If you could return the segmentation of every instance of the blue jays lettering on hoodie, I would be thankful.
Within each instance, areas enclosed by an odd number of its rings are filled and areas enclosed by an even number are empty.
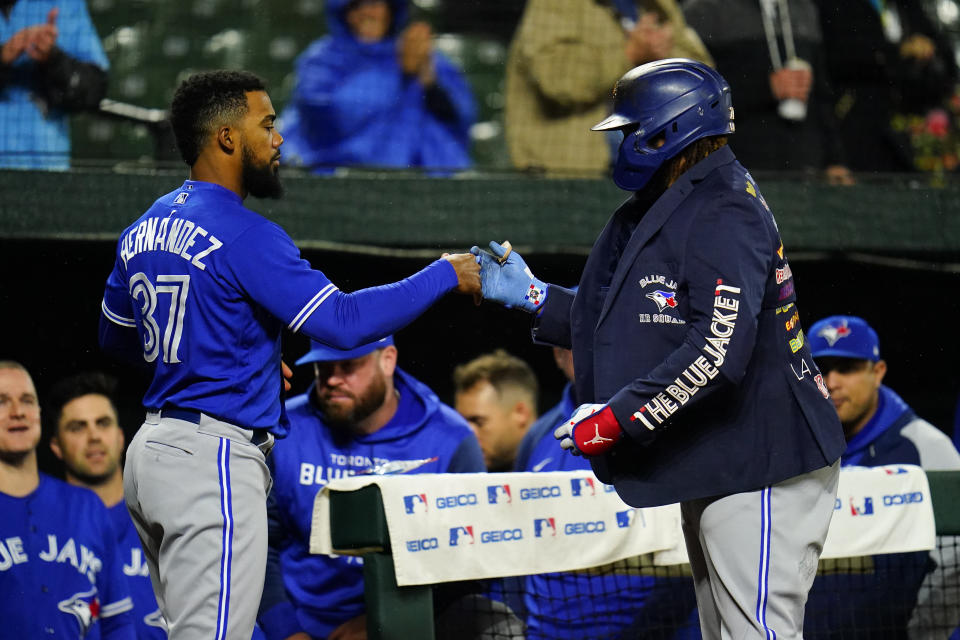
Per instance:
[[[315,555],[308,551],[314,500],[319,490],[331,480],[365,472],[376,464],[436,458],[414,469],[414,473],[465,473],[486,471],[479,443],[467,422],[452,408],[442,403],[427,386],[397,367],[393,377],[400,398],[397,411],[388,423],[372,434],[355,435],[326,426],[312,389],[286,402],[286,409],[291,425],[289,436],[274,447],[268,460],[274,481],[268,504],[270,534],[267,573],[259,621],[269,640],[284,638],[298,631],[305,631],[314,637],[323,638],[339,625],[365,612],[362,559],[356,557]]]
[[[873,570],[865,573],[832,572],[817,577],[809,594],[805,616],[804,635],[809,638],[906,638],[911,618],[928,631],[932,630],[930,620],[921,623],[917,616],[936,616],[935,611],[960,610],[960,603],[952,591],[944,590],[937,584],[954,576],[949,584],[956,584],[957,566],[956,545],[953,541],[939,545],[949,556],[941,559],[938,551],[878,555],[872,557]],[[880,386],[877,408],[872,418],[849,440],[841,461],[843,466],[919,465],[926,470],[960,470],[960,456],[947,435],[917,415],[909,405],[889,387]],[[870,515],[884,496],[871,496],[873,503],[860,507],[861,515]],[[838,508],[855,508],[847,496],[838,496]],[[931,572],[938,560],[945,565],[940,572]],[[955,615],[950,626],[957,626]]]
[[[278,127],[285,139],[284,152],[286,156],[321,173],[339,166],[356,166],[452,169],[462,169],[471,166],[469,129],[476,119],[476,108],[472,92],[464,74],[444,55],[436,50],[432,52],[436,81],[426,90],[416,77],[402,73],[397,54],[398,38],[407,22],[408,0],[388,0],[393,18],[388,34],[383,40],[373,43],[361,42],[353,36],[346,22],[347,0],[327,0],[325,4],[329,33],[311,44],[296,60],[296,83],[290,102],[279,118]]]

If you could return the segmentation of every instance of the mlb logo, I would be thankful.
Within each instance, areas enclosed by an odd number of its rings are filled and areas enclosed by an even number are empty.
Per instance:
[[[511,490],[509,485],[505,484],[503,485],[492,485],[487,487],[488,499],[488,504],[508,503],[512,502]]]
[[[450,527],[449,534],[450,532],[449,546],[459,546],[461,543],[466,544],[474,544],[473,526]]]
[[[892,469],[890,468],[885,468],[884,470],[887,475],[895,475],[904,474],[908,473],[907,469],[901,467],[897,467]]]
[[[545,535],[556,536],[556,531],[555,518],[552,517],[548,518],[540,518],[534,520],[534,529],[535,537],[544,537]]]
[[[633,508],[623,511],[616,512],[616,520],[618,528],[627,528],[632,525],[637,515],[637,509]],[[641,514],[641,521],[645,527],[643,521],[643,517]]]
[[[405,512],[408,514],[413,514],[418,512],[423,513],[427,512],[428,505],[426,495],[424,494],[412,494],[403,497]]]
[[[189,196],[189,192],[180,192],[174,201],[174,204],[184,204]]]
[[[575,478],[571,480],[571,485],[572,495],[575,497],[590,495],[591,496],[595,496],[595,486],[592,478]],[[585,493],[588,488],[589,494]]]
[[[851,496],[849,500],[850,508],[852,516],[858,516],[873,515],[874,512],[873,501],[872,497],[865,497],[862,506],[855,504],[853,496]]]

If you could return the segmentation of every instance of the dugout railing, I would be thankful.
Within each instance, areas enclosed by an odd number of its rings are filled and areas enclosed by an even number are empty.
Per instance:
[[[434,640],[434,635],[433,586],[397,586],[389,534],[380,488],[374,484],[354,491],[330,491],[330,534],[333,548],[344,550],[356,550],[363,558],[368,639],[373,640]],[[927,475],[938,536],[960,536],[960,471],[929,471]]]

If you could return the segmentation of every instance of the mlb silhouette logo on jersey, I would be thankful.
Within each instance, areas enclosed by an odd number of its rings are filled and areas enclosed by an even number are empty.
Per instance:
[[[512,499],[510,487],[507,483],[502,485],[490,485],[487,487],[488,497],[488,504],[511,503]]]
[[[571,481],[571,490],[574,497],[586,496],[587,495],[594,496],[596,491],[593,479],[591,478],[573,478]],[[589,490],[589,494],[585,492]]]
[[[407,514],[422,513],[427,512],[428,505],[426,495],[424,494],[412,494],[403,497],[405,511]]]
[[[449,546],[459,546],[463,544],[474,544],[473,526],[461,526],[459,527],[453,527],[449,529],[450,537]]]
[[[534,529],[535,537],[556,536],[556,529],[555,518],[552,517],[548,518],[540,518],[534,520]]]

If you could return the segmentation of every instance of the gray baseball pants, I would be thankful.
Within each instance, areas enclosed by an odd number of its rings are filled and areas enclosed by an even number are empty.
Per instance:
[[[169,640],[251,640],[263,587],[267,552],[266,497],[272,483],[264,458],[274,443],[271,435],[244,429],[189,410],[173,410],[149,414],[128,448],[124,476],[125,500],[139,535],[160,609],[167,621]]]
[[[834,509],[840,465],[839,461],[831,465],[755,491],[689,501],[681,504],[682,525],[694,580],[703,640],[800,640],[803,636],[803,616],[808,593],[815,576],[820,555]]]

